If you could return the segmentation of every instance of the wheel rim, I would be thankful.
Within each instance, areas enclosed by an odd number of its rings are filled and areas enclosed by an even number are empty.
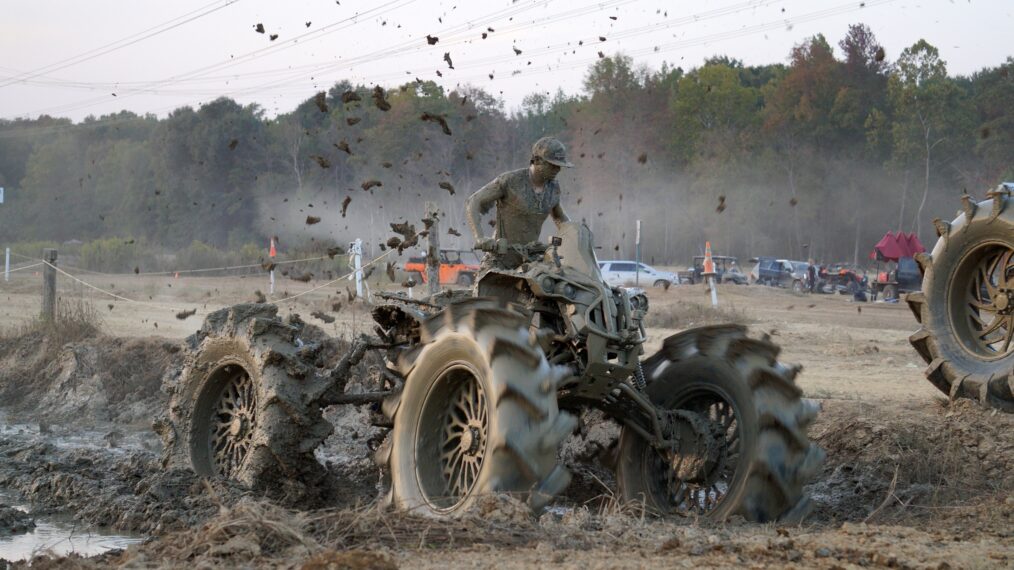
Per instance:
[[[476,371],[468,365],[457,363],[444,369],[426,396],[417,430],[416,456],[417,474],[420,489],[428,502],[438,510],[452,510],[461,504],[469,495],[477,483],[487,451],[489,415],[488,398]]]
[[[667,454],[646,445],[643,460],[643,468],[649,470],[651,490],[659,507],[669,513],[687,516],[710,514],[721,505],[733,487],[741,459],[740,412],[731,399],[718,387],[706,387],[697,390],[682,399],[672,408],[695,412],[705,419],[712,429],[713,436],[719,441],[720,451],[716,460],[708,463],[706,467],[707,477],[702,481],[692,481],[681,479],[677,473],[682,467],[683,458],[678,452],[669,458]]]
[[[989,243],[974,249],[959,263],[949,290],[951,317],[955,332],[965,349],[981,359],[998,360],[1014,353],[1014,246],[1001,243]]]
[[[210,407],[210,416],[207,426],[207,442],[212,473],[232,478],[242,465],[252,448],[254,430],[257,418],[256,409],[257,403],[253,380],[245,369],[239,366],[229,365],[217,372],[221,375],[221,389]]]

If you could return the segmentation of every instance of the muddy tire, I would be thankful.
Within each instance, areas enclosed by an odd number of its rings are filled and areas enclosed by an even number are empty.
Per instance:
[[[473,273],[460,273],[457,278],[457,284],[461,286],[473,286],[475,277]]]
[[[793,281],[791,285],[791,289],[794,294],[801,295],[805,292],[805,288],[802,281],[797,279]]]
[[[825,453],[808,439],[806,431],[820,409],[818,403],[803,399],[794,379],[799,369],[776,362],[778,348],[771,343],[747,337],[743,326],[723,325],[689,330],[666,339],[661,350],[644,362],[648,396],[662,408],[691,410],[707,418],[723,447],[718,459],[709,465],[708,478],[696,484],[678,480],[671,465],[646,441],[626,426],[621,432],[617,470],[620,495],[625,501],[642,503],[651,511],[661,515],[704,516],[721,521],[735,514],[756,522],[801,520],[811,507],[802,487],[819,472]]]
[[[169,416],[155,424],[163,440],[163,466],[190,468],[199,475],[224,477],[269,494],[296,498],[324,478],[325,470],[314,458],[314,450],[334,429],[323,417],[317,399],[329,385],[301,355],[298,338],[301,327],[285,323],[277,317],[277,306],[262,304],[247,304],[220,310],[208,315],[200,331],[187,339],[189,350],[182,372],[176,382],[166,388],[170,395]]]
[[[966,397],[1007,412],[1014,412],[1014,202],[1006,192],[994,192],[990,200],[976,203],[968,199],[963,201],[962,213],[951,222],[935,221],[939,238],[930,255],[921,254],[916,258],[923,273],[922,292],[908,294],[905,299],[921,326],[909,340],[928,365],[925,375],[932,384],[951,398]]]
[[[557,448],[576,426],[576,418],[557,409],[556,386],[563,373],[549,365],[541,351],[529,342],[528,321],[521,315],[487,301],[469,301],[452,305],[422,324],[422,345],[399,362],[398,369],[407,377],[402,391],[384,402],[384,411],[393,421],[393,432],[378,452],[378,461],[388,466],[391,482],[390,502],[397,508],[433,517],[451,517],[466,512],[480,496],[492,493],[512,493],[525,500],[537,511],[569,483],[570,475],[557,461]]]

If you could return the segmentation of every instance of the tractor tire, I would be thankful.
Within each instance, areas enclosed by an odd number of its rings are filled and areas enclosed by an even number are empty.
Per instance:
[[[939,237],[930,255],[919,254],[916,259],[923,273],[922,291],[908,294],[905,299],[922,327],[908,339],[928,365],[925,375],[932,384],[952,399],[962,397],[974,399],[985,405],[1007,412],[1014,412],[1014,199],[1007,192],[993,192],[991,199],[976,203],[965,197],[962,212],[952,222],[934,221]]]
[[[277,317],[277,306],[265,304],[244,304],[210,313],[199,331],[187,339],[189,350],[180,376],[166,387],[170,397],[168,417],[156,422],[155,428],[163,440],[163,468],[187,467],[200,476],[229,478],[249,488],[295,499],[324,479],[326,472],[314,456],[314,450],[334,429],[323,417],[317,400],[330,385],[329,380],[316,374],[314,365],[300,354],[299,326],[286,323]]]
[[[396,508],[432,517],[445,518],[464,514],[483,495],[508,492],[522,498],[536,511],[567,486],[571,474],[556,461],[558,448],[576,426],[577,419],[557,408],[556,387],[567,371],[550,365],[541,351],[529,341],[529,318],[484,299],[453,304],[422,323],[422,344],[398,362],[397,369],[406,379],[402,390],[384,402],[383,411],[393,422],[392,433],[378,451],[377,462],[388,467],[391,484],[389,502]]]
[[[743,326],[721,325],[688,330],[666,339],[661,350],[644,362],[648,395],[655,404],[670,410],[690,410],[709,421],[720,441],[722,453],[710,464],[706,481],[693,483],[678,479],[673,468],[653,446],[628,427],[621,429],[616,477],[623,500],[643,503],[651,512],[661,515],[701,516],[720,521],[736,514],[755,522],[802,520],[811,508],[803,487],[820,469],[826,454],[808,439],[806,431],[819,411],[819,403],[802,398],[794,379],[799,369],[776,362],[778,347],[766,341],[747,337]]]

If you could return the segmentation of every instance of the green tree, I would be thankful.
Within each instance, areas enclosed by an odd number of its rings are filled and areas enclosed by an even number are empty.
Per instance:
[[[967,127],[969,118],[967,100],[961,89],[947,76],[946,63],[940,58],[938,49],[924,40],[920,40],[903,51],[888,82],[888,94],[893,110],[893,157],[897,162],[910,164],[918,160],[923,165],[923,193],[915,218],[916,233],[921,235],[922,214],[930,192],[934,153],[939,147],[949,151],[961,147],[968,134],[961,131]]]
[[[742,85],[738,70],[723,63],[713,63],[692,71],[679,80],[671,103],[675,121],[672,146],[677,157],[683,161],[689,161],[698,150],[703,139],[709,146],[716,145],[722,147],[718,154],[724,158],[731,157],[743,144],[746,133],[757,124],[760,95],[759,89]]]

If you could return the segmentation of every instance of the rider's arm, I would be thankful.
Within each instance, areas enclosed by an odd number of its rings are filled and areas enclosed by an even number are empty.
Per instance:
[[[466,201],[465,207],[469,225],[476,243],[480,242],[484,237],[481,227],[481,216],[489,211],[492,206],[503,196],[503,191],[500,178],[498,177],[471,195]]]
[[[556,204],[551,211],[551,215],[555,223],[558,227],[563,223],[571,221],[563,209],[561,204]]]

